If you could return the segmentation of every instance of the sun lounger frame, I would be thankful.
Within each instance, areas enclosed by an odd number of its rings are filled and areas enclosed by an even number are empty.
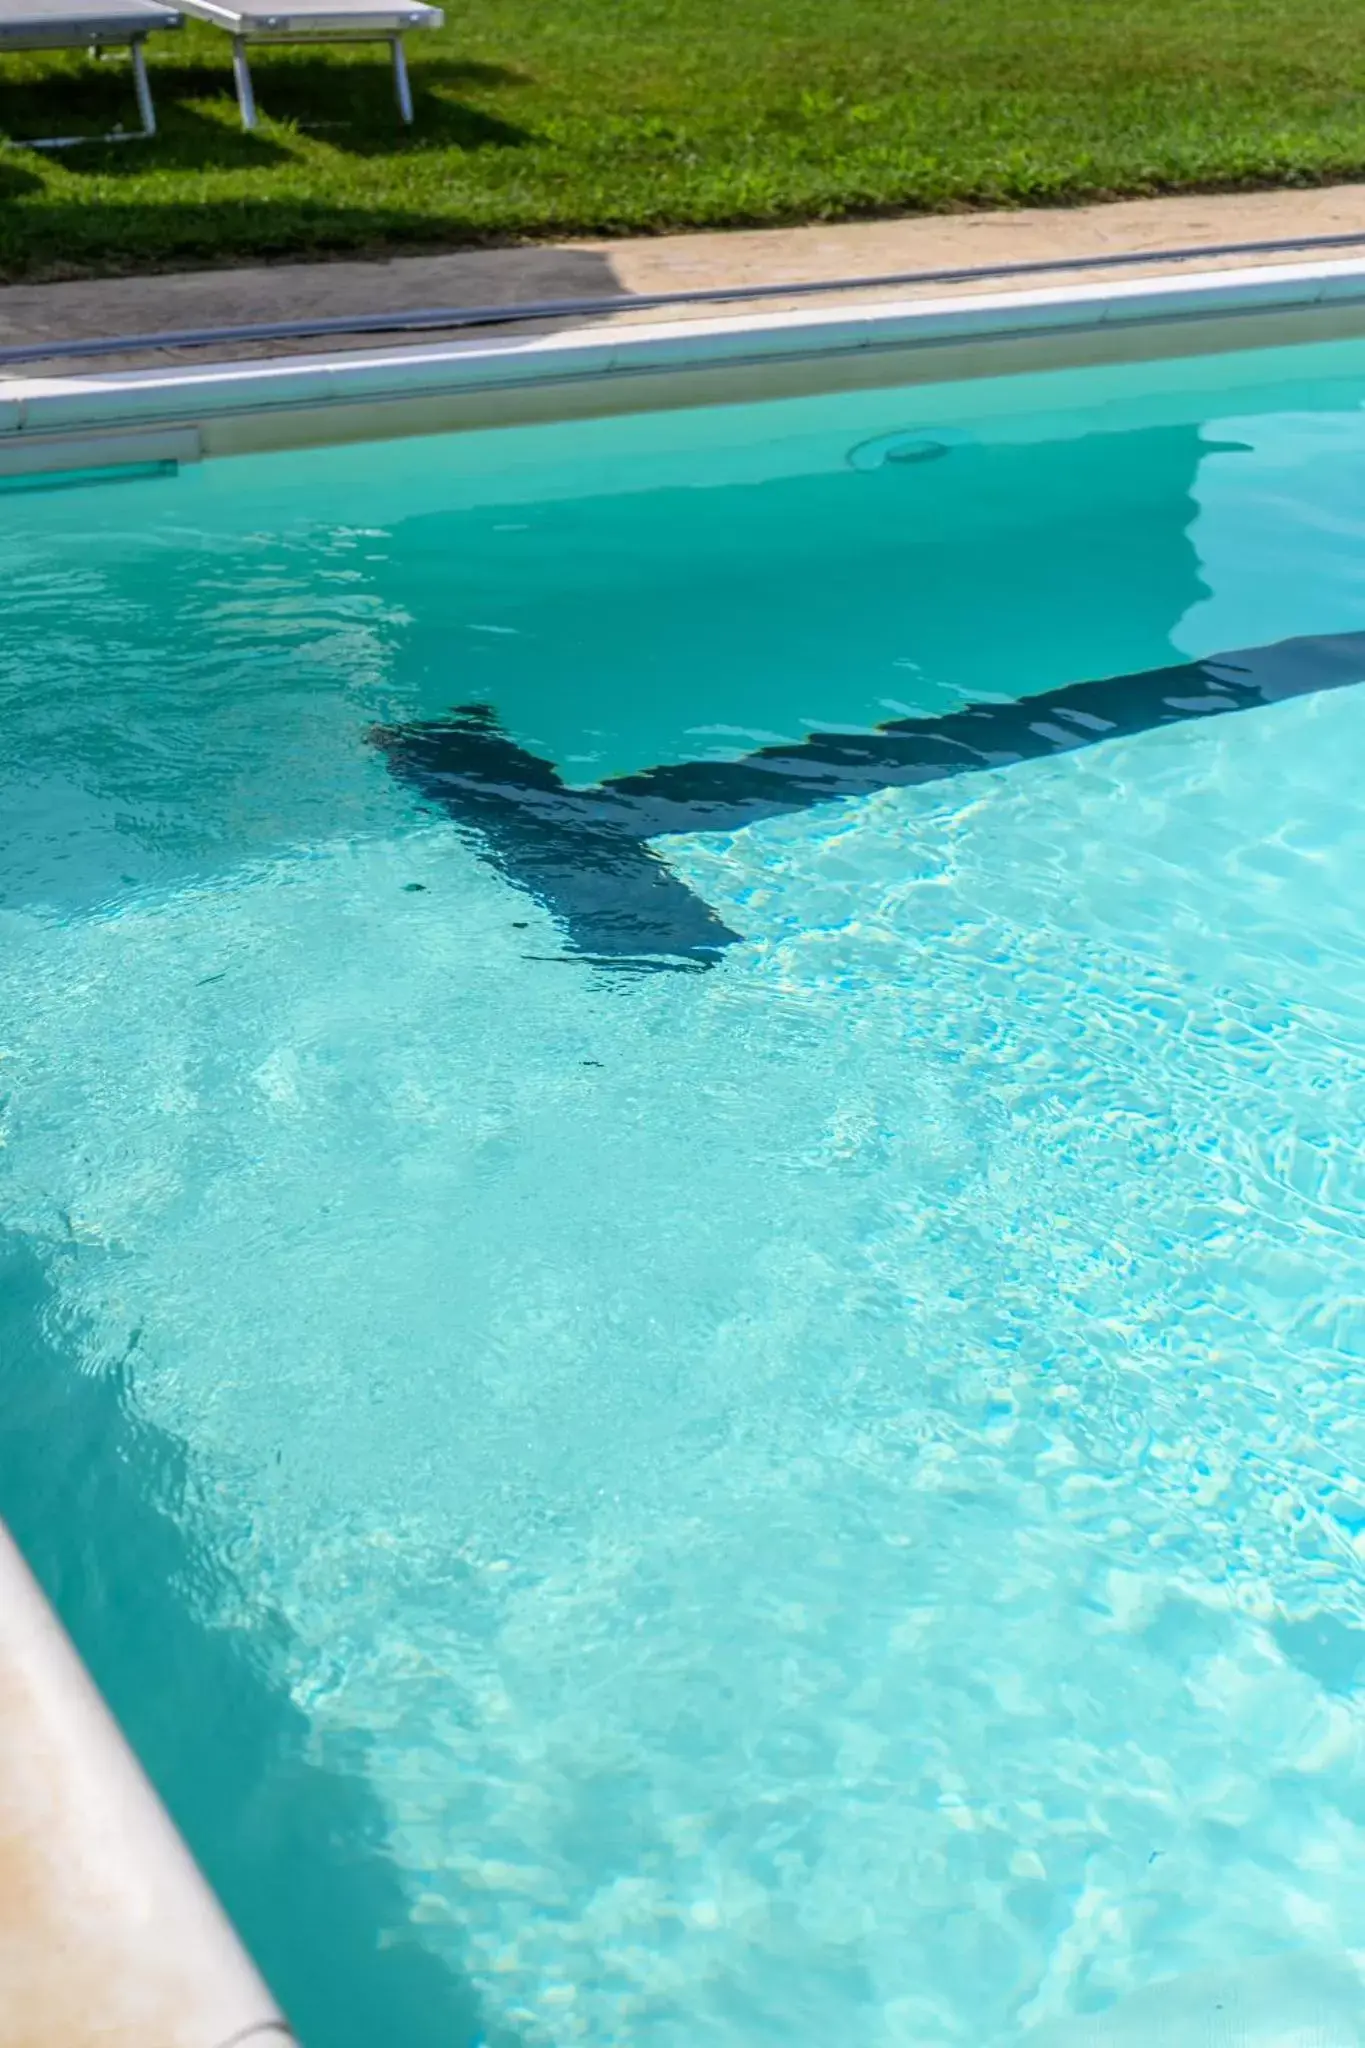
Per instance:
[[[315,10],[292,11],[287,4],[273,12],[231,5],[229,0],[187,0],[186,11],[225,29],[232,38],[234,81],[243,128],[249,131],[257,127],[258,113],[248,54],[250,45],[288,45],[383,42],[390,47],[396,101],[401,119],[409,125],[415,118],[402,36],[410,28],[440,28],[444,18],[439,8],[419,4],[385,5],[383,0],[363,0],[354,8],[339,4]]]
[[[27,139],[0,138],[0,147],[59,149],[86,143],[151,139],[156,133],[156,118],[143,47],[148,34],[182,27],[183,17],[180,10],[159,4],[159,0],[113,0],[107,8],[71,6],[70,11],[30,5],[11,10],[0,5],[0,55],[15,51],[87,48],[93,58],[110,48],[128,47],[140,127],[136,130],[117,129],[101,135],[80,135]]]

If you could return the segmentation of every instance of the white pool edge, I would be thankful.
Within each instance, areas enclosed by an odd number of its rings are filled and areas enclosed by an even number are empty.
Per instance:
[[[23,376],[0,380],[0,477],[208,456],[606,411],[643,410],[875,382],[923,381],[1154,355],[1221,352],[1317,335],[1365,334],[1365,258],[1183,274],[1048,289],[882,302],[865,306],[596,327],[389,348],[141,370]]]
[[[0,1980],[4,1989],[0,2034],[6,2048],[88,2048],[289,2048],[287,2026],[11,1539],[0,1524]]]

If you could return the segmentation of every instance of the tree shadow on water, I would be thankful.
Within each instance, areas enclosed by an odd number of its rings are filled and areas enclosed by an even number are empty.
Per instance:
[[[132,1415],[124,1373],[83,1369],[78,1332],[65,1328],[50,1269],[30,1238],[0,1227],[0,1509],[210,1880],[306,2048],[516,2048],[503,2029],[487,2034],[472,1986],[416,1938],[402,1881],[385,1848],[383,1810],[362,1776],[320,1764],[310,1752],[310,1725],[276,1675],[288,1633],[282,1620],[229,1628],[206,1621],[228,1588],[227,1572],[192,1526],[186,1452],[175,1438]]]

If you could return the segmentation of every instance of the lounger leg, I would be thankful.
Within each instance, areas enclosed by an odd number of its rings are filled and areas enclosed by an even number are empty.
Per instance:
[[[130,54],[135,92],[144,136],[151,138],[156,132],[155,112],[147,73],[142,38],[135,38],[130,45]]]
[[[233,36],[233,65],[236,90],[243,128],[249,131],[257,127],[257,113],[245,39],[239,36]]]
[[[412,124],[414,117],[412,99],[404,49],[401,36],[394,36],[391,43],[396,99],[401,118],[405,123]]]

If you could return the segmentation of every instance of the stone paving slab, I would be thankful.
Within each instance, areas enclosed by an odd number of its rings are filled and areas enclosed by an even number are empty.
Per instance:
[[[1313,236],[1359,234],[1365,256],[1365,184],[1317,190],[1164,198],[1060,209],[1031,209],[747,231],[694,233],[658,238],[489,249],[381,260],[287,264],[0,288],[0,346],[429,308],[508,305],[735,286],[814,282],[935,269],[1068,260],[1089,255],[1301,238],[1282,258],[1291,262]],[[103,361],[102,366],[318,351],[376,342],[339,334],[327,340],[221,345],[207,351],[165,350]],[[939,297],[947,290],[999,290],[999,279],[974,285],[925,287]],[[1191,266],[1167,262],[1128,275],[1160,275]],[[679,308],[668,317],[710,317],[717,308]],[[660,317],[624,306],[620,318]],[[768,310],[814,301],[768,301]],[[1228,267],[1247,258],[1226,258],[1208,267]],[[1056,283],[1042,273],[1027,283]],[[838,302],[834,292],[813,303]]]

